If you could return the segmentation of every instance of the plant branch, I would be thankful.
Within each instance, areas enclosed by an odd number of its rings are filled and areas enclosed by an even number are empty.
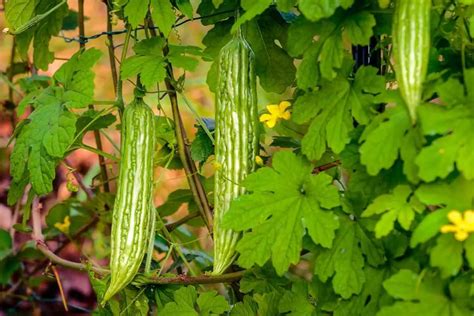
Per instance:
[[[36,248],[41,252],[52,262],[68,268],[79,270],[87,270],[87,266],[81,263],[74,262],[61,258],[51,251],[44,241],[44,237],[42,233],[41,224],[41,216],[40,211],[42,207],[38,197],[35,197],[32,204],[32,214],[31,214],[33,230],[32,233],[32,238],[36,243]],[[91,266],[91,268],[95,273],[101,274],[108,273],[108,270],[99,267]]]
[[[54,250],[53,254],[57,254],[58,253],[68,245],[71,241],[76,239],[85,232],[89,230],[92,227],[98,222],[99,218],[96,214],[91,221],[82,227],[70,238],[59,244],[59,246]],[[35,274],[42,269],[45,268],[48,263],[48,259],[38,264],[35,269],[33,269],[29,275],[33,275]]]
[[[111,34],[112,30],[111,15],[111,6],[110,1],[104,1],[105,4],[107,8],[107,45],[110,65],[112,78],[114,87],[115,94],[117,94],[118,80],[117,68],[115,63],[115,59],[114,44],[113,35]]]
[[[342,163],[341,162],[340,160],[336,160],[336,161],[322,165],[313,169],[312,173],[314,174],[318,174],[319,173],[338,166]]]
[[[81,148],[90,151],[113,161],[118,162],[120,159],[117,157],[113,155],[107,153],[99,149],[97,149],[95,148],[82,143],[78,148]],[[104,162],[104,167],[105,165],[105,160]],[[108,181],[107,179],[106,181]]]
[[[175,277],[164,277],[146,276],[140,275],[135,278],[134,283],[139,284],[159,284],[161,285],[168,284],[185,285],[202,284],[229,283],[234,281],[239,280],[243,277],[246,271],[239,271],[216,276],[210,275],[190,276],[184,275],[179,275]]]
[[[74,168],[70,167],[70,163],[68,159],[66,157],[64,161],[68,168],[71,168],[71,172],[81,188],[86,194],[89,199],[91,199],[94,195],[94,194],[90,187],[86,186],[83,180],[83,178],[81,174],[76,170]]]
[[[104,192],[110,192],[110,189],[108,179],[107,171],[104,158],[102,155],[98,155],[99,164],[103,187]],[[84,0],[78,0],[78,16],[79,36],[83,38],[85,34],[84,15]],[[101,139],[100,134],[98,130],[94,130],[94,136],[97,148],[102,151],[103,148]],[[85,49],[85,43],[80,42],[79,44],[81,49]],[[94,110],[94,105],[90,104],[88,109]]]
[[[174,222],[166,224],[165,226],[170,233],[181,225],[184,224],[190,220],[200,216],[199,212],[193,212]]]
[[[175,125],[175,131],[178,148],[178,154],[183,165],[188,181],[191,190],[198,206],[199,212],[205,223],[211,236],[212,236],[212,226],[213,221],[211,209],[207,197],[206,193],[200,180],[198,174],[195,164],[191,157],[189,146],[189,144],[179,109],[176,90],[173,84],[174,78],[172,65],[168,61],[167,68],[168,75],[165,79],[165,83],[171,105],[173,118]],[[153,37],[158,36],[150,18],[149,23],[151,24],[150,31]],[[164,56],[168,56],[169,51],[167,44],[163,49]]]

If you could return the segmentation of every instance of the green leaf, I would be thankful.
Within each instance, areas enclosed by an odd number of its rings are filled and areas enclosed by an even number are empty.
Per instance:
[[[283,12],[289,12],[296,4],[297,0],[276,0],[277,9]]]
[[[237,302],[233,307],[230,313],[231,316],[252,316],[257,315],[257,304],[248,296],[244,296],[243,301],[241,302]]]
[[[10,235],[6,230],[0,229],[0,261],[12,253],[12,240]]]
[[[407,300],[412,300],[418,298],[417,287],[418,287],[419,277],[416,273],[410,270],[401,270],[390,278],[383,282],[383,285],[388,294],[396,298]]]
[[[124,15],[126,16],[127,20],[133,28],[135,28],[144,23],[145,16],[148,10],[148,8],[149,0],[128,0],[124,8]]]
[[[140,78],[143,85],[149,90],[156,89],[156,84],[162,81],[166,78],[166,64],[164,58],[160,58],[155,56],[132,56],[124,61],[121,71],[123,78],[129,78],[140,74]]]
[[[258,1],[246,0],[242,0],[241,5],[246,11],[243,15],[238,18],[232,27],[231,32],[234,33],[240,28],[240,26],[246,22],[252,20],[256,16],[262,13],[265,9],[269,7],[273,0],[262,0]]]
[[[25,171],[24,175],[21,176],[19,180],[11,182],[10,187],[8,193],[7,203],[10,207],[11,206],[17,203],[23,196],[24,192],[29,180],[29,176],[26,170]]]
[[[5,17],[9,27],[14,31],[19,27],[25,24],[32,18],[35,11],[35,6],[37,5],[37,1],[27,0],[10,0],[5,3]]]
[[[439,234],[441,226],[448,223],[447,215],[451,209],[445,208],[443,209],[439,209],[425,216],[419,225],[415,229],[412,235],[410,242],[410,246],[413,248],[419,244],[427,241],[438,234]]]
[[[193,8],[191,3],[190,0],[177,0],[176,3],[176,4],[178,8],[187,18],[192,19],[193,17]]]
[[[198,60],[194,58],[189,56],[190,55],[200,56],[202,53],[200,48],[193,46],[183,46],[169,45],[169,53],[166,58],[171,62],[174,67],[181,68],[188,71],[194,71],[198,65]]]
[[[15,257],[8,257],[0,261],[0,271],[2,271],[2,273],[0,273],[0,285],[4,286],[10,283],[10,278],[11,278],[15,272],[21,268],[21,262]]]
[[[164,44],[162,38],[152,38],[143,40],[137,43],[134,48],[136,55],[128,58],[123,62],[121,69],[121,74],[123,78],[128,78],[140,75],[141,82],[147,90],[156,90],[156,84],[162,81],[166,78],[166,64],[162,49]]]
[[[294,81],[296,69],[293,63],[293,59],[289,57],[285,50],[285,46],[281,47],[275,43],[277,41],[283,44],[285,43],[287,34],[287,25],[279,15],[275,16],[275,12],[263,15],[256,20],[251,21],[246,28],[246,38],[249,42],[252,49],[255,54],[255,61],[256,73],[260,79],[259,83],[266,91],[271,92],[281,93],[287,89]]]
[[[330,28],[327,26],[332,26],[331,23],[316,23],[309,21],[302,16],[299,16],[290,26],[288,30],[288,38],[287,42],[288,48],[288,53],[293,57],[297,57],[302,55],[313,43],[313,38],[317,35],[323,38],[327,36],[334,27]],[[320,43],[320,39],[316,42]],[[315,65],[317,60],[314,60]],[[319,50],[319,46],[317,50]]]
[[[181,287],[173,293],[174,301],[166,304],[164,308],[160,311],[160,315],[201,315],[206,316],[210,315],[221,314],[231,309],[225,298],[219,295],[214,291],[205,292],[198,295],[194,287],[190,286],[187,287]],[[196,304],[199,309],[199,314],[196,310]]]
[[[169,0],[151,0],[151,15],[154,21],[157,25],[162,33],[163,33],[165,37],[168,37],[175,22],[176,17],[172,6]]]
[[[474,137],[472,127],[474,123],[474,117],[469,106],[458,106],[451,109],[444,106],[431,104],[420,107],[419,113],[421,122],[425,135],[440,134],[444,135],[435,140],[428,146],[424,147],[416,158],[416,163],[419,167],[419,172],[420,178],[428,182],[436,179],[437,177],[444,178],[450,174],[454,169],[455,164],[467,179],[474,179],[474,155],[472,151]],[[436,122],[442,123],[436,126]]]
[[[423,184],[417,189],[416,194],[420,201],[428,205],[442,205],[452,209],[458,209],[463,210],[473,208],[474,188],[474,181],[469,181],[460,176],[451,181],[440,181],[430,184]]]
[[[278,307],[280,313],[290,313],[287,315],[312,315],[315,310],[315,306],[309,302],[308,285],[306,282],[301,281],[293,283],[291,291],[285,291],[279,303]]]
[[[326,0],[299,0],[299,9],[309,20],[313,21],[317,21],[323,18],[329,17],[333,15],[336,9],[341,6],[346,9],[352,6],[353,0],[344,0],[340,1]]]
[[[398,106],[394,108],[388,109],[382,114],[378,116],[369,124],[360,138],[360,142],[365,142],[360,146],[361,160],[362,164],[367,165],[367,170],[370,175],[376,175],[383,169],[387,169],[391,167],[398,157],[401,146],[406,133],[410,126],[410,122],[406,111],[402,107]]]
[[[193,160],[200,162],[205,162],[208,158],[210,156],[214,153],[214,146],[211,139],[209,137],[202,127],[199,126],[194,140],[191,145],[191,156]]]
[[[27,166],[33,188],[37,194],[46,194],[52,190],[52,181],[55,176],[56,158],[61,158],[72,143],[74,137],[76,120],[75,116],[64,107],[59,98],[62,92],[61,88],[49,88],[44,90],[42,94],[36,99],[37,107],[30,115],[28,119],[30,122],[23,127],[17,137],[17,142],[12,153],[11,160],[12,161],[11,172],[15,182],[20,182]]]
[[[336,34],[327,38],[322,45],[320,56],[320,69],[322,77],[332,80],[337,76],[336,70],[342,67],[344,57],[343,48],[343,44],[342,37],[340,33],[336,33]]]
[[[224,297],[219,295],[216,291],[205,292],[200,294],[197,300],[197,303],[199,307],[199,311],[200,311],[199,315],[206,316],[211,315],[222,314],[225,312],[230,310],[229,304]]]
[[[255,264],[262,266],[270,257],[277,272],[280,276],[288,269],[289,265],[299,262],[299,254],[302,248],[302,238],[306,229],[315,243],[320,244],[324,247],[331,247],[335,231],[339,225],[338,218],[333,212],[326,210],[339,205],[338,191],[332,184],[332,178],[322,172],[315,176],[311,174],[312,167],[305,159],[290,152],[277,152],[273,158],[273,168],[264,167],[247,177],[243,184],[251,194],[244,195],[235,200],[226,214],[223,221],[224,227],[240,231],[252,228],[252,232],[244,232],[243,238],[238,242],[237,251],[241,253],[237,262],[243,267],[249,267]]]
[[[305,53],[302,61],[297,70],[296,76],[297,82],[298,87],[304,90],[307,90],[313,87],[317,86],[320,79],[319,66],[317,62],[316,62],[319,56],[320,50],[320,45],[312,45]]]
[[[258,310],[256,314],[257,315],[278,315],[279,313],[278,309],[278,305],[281,299],[282,294],[281,293],[276,291],[272,291],[272,292],[261,294],[256,294],[253,299],[257,302],[258,306]]]
[[[373,35],[373,28],[376,24],[375,18],[372,14],[367,11],[360,11],[355,14],[349,16],[344,22],[344,29],[351,41],[355,45],[369,45],[370,39]]]
[[[464,245],[465,255],[471,269],[474,268],[474,234],[471,234],[468,238],[463,244]]]
[[[94,91],[94,82],[95,72],[90,68],[98,61],[102,54],[100,50],[93,48],[83,51],[79,51],[72,56],[66,63],[62,65],[54,75],[54,79],[61,83],[65,91],[63,97],[64,104],[72,108],[82,108],[92,103]]]
[[[20,55],[26,58],[30,44],[32,41],[34,50],[33,55],[33,61],[36,67],[40,69],[47,70],[49,65],[54,59],[54,54],[49,51],[49,44],[51,37],[58,34],[62,27],[64,17],[68,15],[69,10],[66,3],[50,13],[38,23],[26,31],[16,35],[17,47]],[[18,21],[13,21],[16,23],[22,22],[39,15],[45,14],[62,1],[63,0],[36,0],[31,2],[25,8],[25,13],[21,13]],[[31,5],[35,5],[33,15],[31,15]],[[22,6],[18,7],[13,3],[13,8],[20,10]],[[12,14],[16,15],[18,11],[14,11]]]
[[[437,275],[429,271],[420,275],[408,270],[401,270],[383,283],[388,293],[397,298],[401,298],[405,301],[396,301],[392,306],[384,306],[377,314],[378,316],[401,315],[432,315],[441,316],[468,315],[467,311],[462,308],[454,301],[445,295],[443,284]]]
[[[361,251],[358,245],[358,241],[356,237],[356,224],[348,220],[341,221],[341,226],[335,238],[333,247],[330,249],[324,249],[316,259],[315,268],[315,273],[321,281],[326,282],[332,276],[334,276],[332,280],[334,291],[346,299],[350,297],[354,294],[360,293],[365,280],[365,276],[363,271],[364,259]]]
[[[243,293],[263,293],[275,291],[281,291],[288,286],[289,282],[284,276],[282,277],[277,275],[271,265],[266,265],[261,268],[255,268],[245,274],[244,276],[240,281],[240,291]]]
[[[379,214],[383,214],[375,227],[376,237],[380,238],[389,234],[394,228],[394,223],[396,219],[405,230],[409,230],[412,222],[415,216],[415,212],[420,212],[425,208],[419,202],[417,203],[416,199],[410,198],[412,191],[408,185],[399,185],[394,189],[392,194],[379,195],[368,207],[362,214],[363,217],[367,217]]]
[[[462,252],[463,254],[463,243],[456,240],[452,234],[445,234],[438,237],[436,246],[431,250],[430,255],[430,264],[434,267],[438,267],[441,271],[441,276],[445,278],[451,276],[455,276],[459,271],[462,265],[463,261]]]
[[[179,210],[184,203],[188,203],[188,211],[196,211],[196,206],[194,203],[194,199],[193,195],[191,191],[186,189],[179,189],[172,192],[168,197],[165,203],[158,207],[157,210],[161,216],[167,216],[171,215]]]
[[[360,294],[359,295],[355,295],[348,300],[340,300],[337,305],[336,309],[334,311],[334,316],[370,315],[374,315],[379,309],[379,305],[382,299],[384,293],[382,283],[388,271],[379,269],[379,270],[369,267],[365,267],[364,272],[366,281]]]
[[[82,115],[77,119],[76,124],[76,132],[84,132],[88,131],[104,129],[108,127],[116,121],[116,117],[112,114],[101,115],[102,112],[97,111],[93,110],[87,110],[86,112],[82,113]]]
[[[201,22],[204,26],[205,25],[217,24],[219,22],[235,16],[235,12],[239,9],[240,5],[240,1],[236,0],[201,0],[197,12],[202,17]],[[228,22],[232,24],[232,20]],[[229,28],[230,31],[231,24]]]
[[[194,307],[197,297],[197,293],[194,287],[189,286],[187,287],[183,287],[174,292],[173,297],[174,295],[174,302],[171,302],[165,305],[164,309],[161,311],[161,315],[200,315],[195,311]]]
[[[326,144],[335,153],[340,153],[350,140],[349,132],[354,129],[352,118],[353,116],[360,124],[366,124],[371,116],[373,116],[371,107],[375,102],[372,93],[379,93],[384,90],[382,78],[376,75],[376,69],[372,67],[361,67],[356,74],[355,80],[351,83],[347,80],[339,77],[329,82],[325,82],[320,90],[315,92],[309,92],[298,98],[294,105],[292,119],[297,123],[305,123],[309,120],[313,119],[309,126],[307,134],[303,137],[302,144],[302,151],[311,159],[320,159],[326,150]]]
[[[285,49],[284,43],[286,43],[288,25],[276,11],[268,11],[246,25],[245,32],[245,37],[249,43],[255,55],[255,59],[256,73],[260,80],[260,84],[266,91],[271,92],[282,93],[293,83],[296,70],[292,59],[288,54]],[[231,21],[225,21],[216,24],[213,29],[208,32],[202,41],[206,47],[204,55],[215,60],[220,50],[231,38],[230,31],[231,25]],[[215,88],[218,68],[216,62],[214,62],[208,74],[207,81],[212,92]],[[276,44],[277,40],[283,47],[283,48]]]

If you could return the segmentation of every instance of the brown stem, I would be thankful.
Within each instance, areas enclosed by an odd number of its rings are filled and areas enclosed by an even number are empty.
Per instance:
[[[174,230],[181,225],[189,221],[190,220],[200,216],[199,212],[193,212],[176,221],[165,225],[168,231],[170,232]]]
[[[71,238],[66,240],[59,245],[54,251],[53,254],[59,253],[62,249],[64,249],[71,241],[76,239],[85,232],[87,231],[97,223],[99,219],[96,215],[90,222],[86,224],[75,233]],[[29,273],[27,274],[32,275],[34,275],[35,274],[46,267],[48,263],[48,260],[45,260],[41,262]]]
[[[89,199],[92,199],[94,195],[94,194],[91,188],[85,185],[84,181],[82,176],[77,170],[73,169],[72,173],[74,177],[83,191],[84,191]],[[70,167],[71,165],[68,159],[66,157],[65,159],[65,164]]]
[[[9,81],[12,82],[13,82],[14,72],[14,65],[16,46],[16,41],[14,36],[13,39],[11,50],[10,61],[10,67],[7,76]],[[13,87],[11,86],[9,86],[8,94],[9,98],[10,101],[13,102]]]
[[[44,237],[42,233],[41,224],[41,204],[38,197],[35,197],[32,204],[32,212],[31,214],[33,231],[32,232],[32,239],[36,242],[36,246],[38,250],[42,252],[51,262],[70,268],[80,270],[88,270],[85,264],[73,262],[62,258],[58,256],[53,252],[49,248],[44,241]],[[102,274],[107,273],[108,270],[98,267],[91,266],[91,269],[95,272]]]
[[[86,264],[71,261],[60,257],[53,253],[45,244],[40,241],[37,241],[37,249],[41,251],[50,261],[56,264],[75,270],[84,271],[89,270]],[[108,274],[110,270],[95,266],[90,266],[90,269],[96,273],[103,275]]]
[[[79,44],[81,49],[85,49],[85,43],[80,39],[83,39],[85,35],[84,14],[84,0],[78,0],[78,16],[79,36],[80,42]],[[104,157],[98,156],[99,161],[100,171],[103,184],[103,188],[104,192],[110,192],[110,187],[109,187],[107,171]],[[97,148],[102,151],[103,146],[101,139],[99,130],[94,130],[94,136]],[[89,109],[94,110],[94,106],[89,104]]]
[[[202,217],[210,233],[212,234],[212,214],[206,194],[198,176],[198,172],[190,153],[189,144],[182,120],[180,115],[176,93],[170,79],[166,78],[165,82],[167,90],[172,90],[172,92],[167,92],[171,103],[173,118],[176,125],[175,130],[178,148],[178,154],[183,164],[191,190],[195,198]],[[172,67],[169,63],[169,73],[172,74]]]
[[[175,128],[178,150],[178,154],[183,164],[190,188],[197,203],[199,212],[205,223],[212,237],[212,229],[213,221],[211,208],[208,201],[207,195],[199,178],[196,166],[191,157],[189,146],[189,144],[180,113],[178,103],[176,90],[172,83],[174,80],[173,70],[172,65],[168,62],[167,67],[168,76],[165,80],[166,89],[170,100],[172,111],[173,119],[175,123]],[[156,37],[157,33],[150,18],[150,31],[152,36]],[[163,48],[164,57],[169,53],[168,45]]]
[[[114,88],[115,93],[117,93],[118,80],[117,69],[115,61],[114,44],[112,32],[113,28],[112,29],[111,16],[111,7],[109,1],[105,1],[104,3],[106,4],[107,8],[107,41],[108,52],[109,58],[111,71]]]
[[[330,163],[325,164],[318,167],[314,168],[312,173],[314,174],[318,174],[319,173],[338,166],[342,163],[341,162],[340,160],[337,160]]]
[[[160,277],[148,276],[150,277],[141,276],[137,277],[137,283],[146,284],[174,284],[181,285],[204,284],[229,283],[241,279],[246,271],[239,271],[215,276],[209,275],[191,276],[183,275],[179,275],[175,277]]]

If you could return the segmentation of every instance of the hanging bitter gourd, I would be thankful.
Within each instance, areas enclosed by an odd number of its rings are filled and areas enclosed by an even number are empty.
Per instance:
[[[431,0],[397,0],[393,22],[393,47],[395,62],[396,76],[401,94],[408,108],[413,123],[416,123],[416,108],[421,101],[423,85],[426,76],[428,64],[430,47],[430,22]]]
[[[151,224],[154,219],[152,211],[153,171],[153,158],[155,142],[154,115],[151,109],[145,104],[141,98],[137,98],[129,105],[125,109],[122,122],[121,157],[117,193],[113,210],[111,241],[111,257],[110,261],[111,279],[109,287],[104,295],[102,303],[104,303],[121,290],[132,280],[139,268],[147,248],[150,237]]]
[[[240,235],[236,232],[221,227],[223,215],[227,212],[232,200],[245,192],[241,184],[242,180],[255,169],[255,159],[258,148],[258,117],[257,108],[256,77],[254,67],[254,55],[248,43],[239,31],[230,42],[221,49],[218,61],[218,83],[216,95],[216,135],[215,158],[218,165],[215,176],[214,199],[214,265],[213,274],[222,274],[230,265],[235,257],[235,248]]]

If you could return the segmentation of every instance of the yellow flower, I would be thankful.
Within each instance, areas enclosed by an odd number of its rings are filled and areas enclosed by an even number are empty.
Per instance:
[[[215,169],[215,170],[219,170],[222,169],[222,164],[216,161],[213,161],[212,164]]]
[[[255,157],[255,161],[258,166],[263,166],[264,164],[263,159],[259,156],[258,155]]]
[[[69,228],[71,223],[70,221],[70,217],[68,216],[66,216],[63,223],[59,223],[59,222],[54,224],[55,227],[62,232],[66,234],[69,232]]]
[[[474,210],[466,210],[463,214],[457,210],[453,210],[448,213],[448,219],[453,224],[445,225],[441,227],[441,233],[454,233],[454,237],[459,241],[463,241],[467,239],[470,233],[474,232]]]
[[[269,113],[262,114],[260,117],[260,122],[264,122],[269,128],[273,128],[276,124],[279,119],[289,120],[291,115],[287,108],[291,106],[291,104],[287,101],[283,101],[278,105],[267,105],[267,109]]]

